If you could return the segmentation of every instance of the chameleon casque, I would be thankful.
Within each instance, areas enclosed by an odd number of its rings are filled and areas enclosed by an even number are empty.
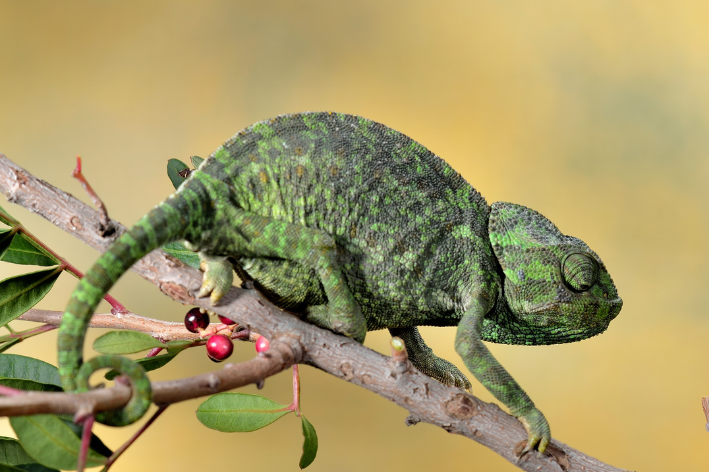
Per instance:
[[[444,161],[410,138],[381,124],[357,116],[322,112],[280,116],[245,128],[215,151],[168,199],[159,204],[115,241],[81,280],[72,295],[61,325],[58,344],[59,370],[65,391],[85,391],[90,373],[101,367],[113,367],[129,377],[134,392],[125,408],[96,415],[99,422],[112,425],[126,425],[140,419],[151,403],[150,383],[143,369],[132,361],[118,356],[99,356],[83,364],[83,342],[88,323],[99,301],[125,271],[150,251],[174,240],[183,240],[200,255],[204,272],[200,295],[215,304],[231,287],[234,269],[280,307],[300,314],[306,321],[363,342],[367,330],[387,329],[404,340],[412,364],[424,373],[448,385],[470,389],[471,383],[453,364],[434,355],[421,338],[417,325],[458,326],[454,346],[473,375],[523,423],[528,433],[527,449],[545,450],[551,436],[547,421],[525,392],[483,345],[483,341],[509,344],[542,345],[577,341],[602,333],[619,312],[623,303],[601,259],[582,240],[562,234],[553,223],[532,209],[503,201],[488,205],[483,197]]]

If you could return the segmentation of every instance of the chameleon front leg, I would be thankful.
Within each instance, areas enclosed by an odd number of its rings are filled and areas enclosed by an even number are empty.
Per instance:
[[[353,338],[359,342],[364,340],[366,332],[366,323],[359,306],[353,296],[339,267],[334,239],[325,232],[254,214],[236,207],[226,206],[221,208],[225,224],[218,224],[212,230],[206,247],[201,247],[200,255],[206,269],[200,296],[210,295],[210,301],[214,304],[226,293],[231,285],[231,280],[223,276],[227,271],[231,277],[231,266],[225,256],[253,258],[273,258],[294,261],[314,270],[321,282],[327,298],[327,306],[309,306],[305,313],[307,321]]]
[[[416,326],[407,328],[390,328],[389,331],[392,336],[397,336],[403,340],[411,363],[421,372],[441,382],[446,385],[453,386],[463,389],[469,390],[473,387],[470,382],[464,374],[452,363],[435,355],[430,347],[427,346],[420,334],[418,328]]]
[[[536,448],[541,452],[545,450],[551,438],[550,429],[547,421],[541,411],[537,409],[532,401],[520,386],[492,355],[482,342],[481,337],[482,324],[486,310],[483,302],[479,297],[472,304],[459,323],[455,341],[455,348],[468,368],[474,375],[494,396],[508,407],[511,414],[521,421],[528,433],[527,445],[520,455]]]

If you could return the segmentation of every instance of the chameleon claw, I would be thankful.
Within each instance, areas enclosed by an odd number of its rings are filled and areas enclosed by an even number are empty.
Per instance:
[[[210,287],[205,284],[203,284],[200,289],[198,293],[198,298],[203,298],[209,296],[212,290],[211,291]]]
[[[215,289],[211,294],[210,297],[210,303],[212,306],[216,305],[219,301],[226,294],[222,292]]]

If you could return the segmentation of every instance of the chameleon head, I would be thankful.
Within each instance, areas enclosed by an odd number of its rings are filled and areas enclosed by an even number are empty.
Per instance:
[[[598,255],[579,239],[562,234],[552,222],[537,212],[523,206],[504,202],[495,202],[492,207],[488,225],[489,235],[493,250],[505,275],[504,286],[504,297],[512,313],[523,323],[545,332],[553,343],[576,341],[601,333],[618,314],[622,306],[622,301],[610,276]]]

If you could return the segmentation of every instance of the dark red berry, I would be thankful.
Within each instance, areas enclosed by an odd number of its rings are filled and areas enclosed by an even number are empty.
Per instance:
[[[193,333],[197,333],[201,330],[204,330],[209,324],[209,317],[207,313],[202,311],[198,308],[194,308],[189,310],[185,316],[184,323],[187,330]]]
[[[207,342],[207,354],[210,359],[215,362],[221,362],[228,358],[233,353],[233,344],[230,338],[224,335],[212,335]]]
[[[236,324],[236,322],[228,318],[224,317],[220,315],[217,315],[220,322],[226,325],[231,325]]]
[[[257,353],[264,353],[269,350],[270,346],[270,343],[268,339],[263,336],[260,336],[256,341],[255,346]]]

